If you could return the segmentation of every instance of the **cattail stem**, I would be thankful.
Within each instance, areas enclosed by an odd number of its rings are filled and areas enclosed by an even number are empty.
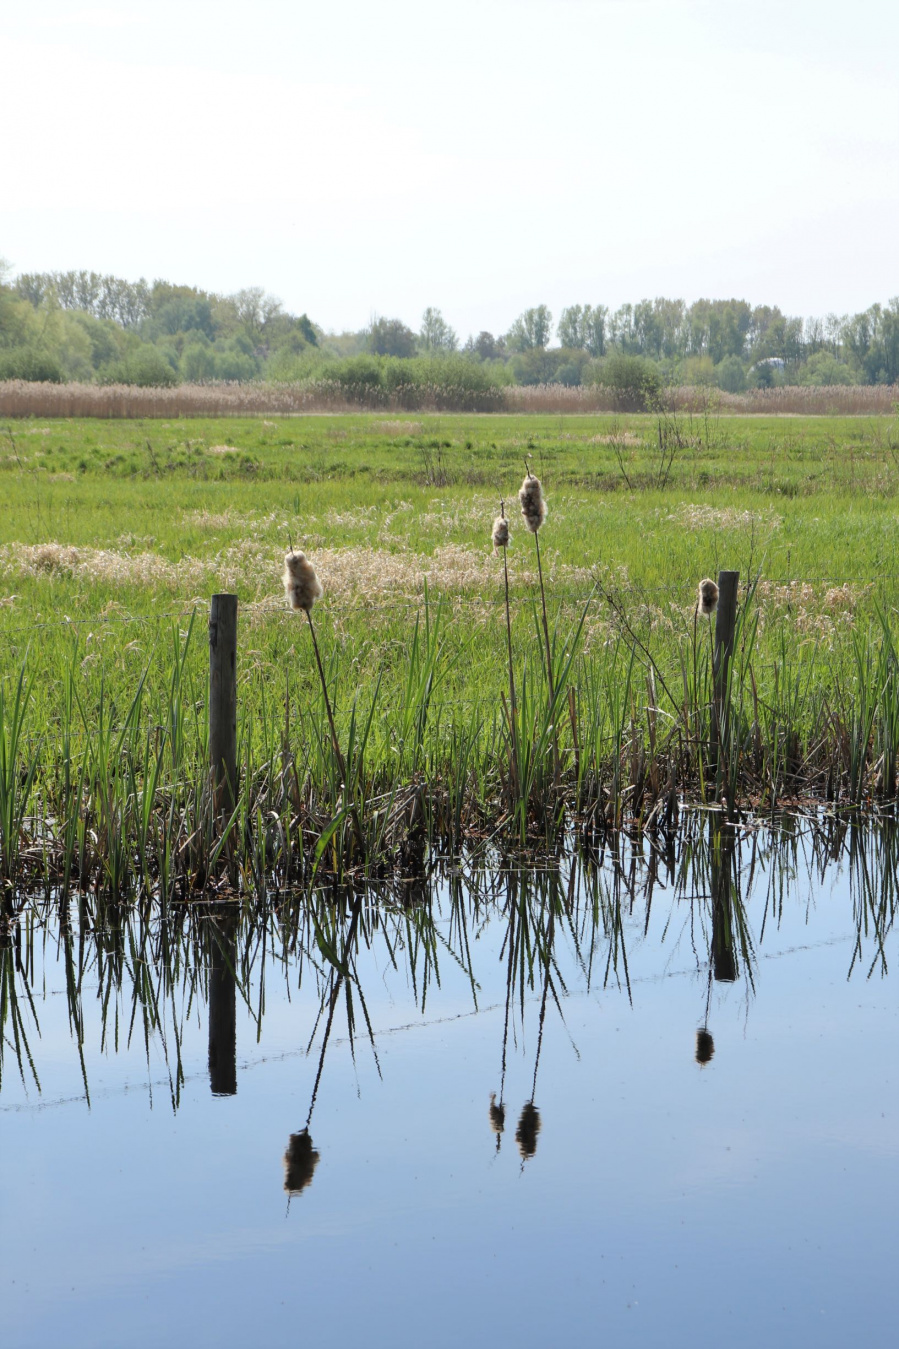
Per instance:
[[[306,614],[322,689],[329,724],[334,752],[341,772],[344,791],[346,795],[352,796],[352,789],[348,779],[346,763],[340,747],[324,671],[310,610],[306,610]],[[364,837],[355,803],[351,801],[350,810],[354,830],[360,850],[364,854]]]
[[[507,635],[507,648],[509,679],[510,705],[511,763],[514,782],[514,790],[516,799],[520,797],[520,776],[518,750],[519,735],[517,705],[514,672],[511,625],[508,570],[507,563],[507,547],[503,546],[503,553],[505,597],[505,611]]]
[[[548,684],[551,702],[554,701],[555,693],[550,638],[548,628],[548,624],[544,584],[539,543],[539,533],[534,533],[535,540],[542,608],[542,621],[545,641]]]

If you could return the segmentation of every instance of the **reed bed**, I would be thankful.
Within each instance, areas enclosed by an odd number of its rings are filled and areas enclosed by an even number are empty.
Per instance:
[[[30,383],[23,381],[0,381],[0,416],[13,418],[42,417],[62,418],[141,419],[311,415],[317,413],[343,414],[358,410],[580,415],[618,411],[621,403],[614,389],[599,385],[569,387],[559,384],[499,387],[485,390],[440,385],[412,384],[392,389],[348,389],[338,381],[321,380],[304,384],[183,384],[171,388],[116,385]],[[732,394],[705,386],[673,386],[664,390],[660,404],[666,410],[699,413],[713,406],[724,414],[770,416],[888,416],[899,404],[899,385],[853,386],[787,386]]]
[[[235,811],[226,821],[216,815],[210,784],[202,619],[191,618],[157,637],[143,665],[137,650],[125,657],[130,679],[112,678],[120,640],[84,642],[75,628],[50,665],[26,652],[16,677],[0,681],[0,875],[7,884],[159,895],[167,901],[218,892],[257,894],[321,877],[380,876],[395,869],[418,873],[429,859],[493,844],[524,853],[553,852],[570,833],[605,838],[624,828],[664,834],[690,804],[715,808],[735,820],[801,801],[852,811],[895,812],[899,747],[899,659],[893,622],[881,611],[878,630],[854,630],[829,658],[820,644],[797,646],[782,626],[774,662],[759,660],[758,584],[744,588],[723,712],[714,699],[710,603],[669,615],[678,626],[658,648],[627,593],[602,587],[580,605],[549,606],[545,629],[539,595],[520,608],[507,631],[497,611],[484,620],[497,670],[514,670],[514,716],[502,699],[469,702],[454,695],[454,681],[472,649],[471,616],[426,596],[394,667],[386,664],[360,689],[357,660],[326,616],[312,652],[303,657],[305,615],[277,617],[281,653],[273,667],[259,663],[244,645],[240,700],[238,793]]]

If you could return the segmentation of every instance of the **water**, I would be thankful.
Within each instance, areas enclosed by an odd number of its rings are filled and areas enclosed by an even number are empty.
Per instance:
[[[426,884],[281,906],[236,920],[221,914],[140,915],[71,903],[67,927],[43,899],[26,904],[1,953],[4,996],[0,1101],[0,1272],[4,1346],[249,1345],[521,1346],[600,1342],[618,1346],[876,1346],[893,1342],[899,1158],[895,898],[899,840],[894,829],[847,830],[824,820],[742,833],[731,847],[695,820],[670,848],[638,844],[526,874],[461,867]]]

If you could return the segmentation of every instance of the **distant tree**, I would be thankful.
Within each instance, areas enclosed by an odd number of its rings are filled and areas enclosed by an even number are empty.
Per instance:
[[[560,346],[572,349],[586,348],[586,315],[590,313],[590,306],[573,305],[563,310],[557,328],[557,335]]]
[[[506,345],[510,351],[522,352],[547,347],[552,331],[552,314],[546,305],[540,305],[525,311],[515,320],[506,336]]]
[[[428,354],[448,353],[457,350],[458,342],[456,333],[445,321],[439,309],[429,307],[424,311],[419,337],[419,344],[422,351]]]
[[[407,358],[415,355],[416,347],[416,336],[400,319],[375,318],[368,331],[368,348],[374,354]]]
[[[492,360],[500,358],[505,354],[505,343],[502,338],[496,339],[493,334],[486,330],[482,330],[476,338],[470,338],[467,347],[470,353],[482,361]]]
[[[585,306],[584,321],[584,345],[587,351],[595,358],[603,357],[606,353],[606,338],[609,313],[608,308],[602,305]]]

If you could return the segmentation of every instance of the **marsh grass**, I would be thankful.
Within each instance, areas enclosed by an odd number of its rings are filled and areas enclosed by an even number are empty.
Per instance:
[[[658,430],[655,418],[603,419],[418,419],[406,435],[359,416],[301,422],[156,426],[86,423],[18,428],[18,457],[2,467],[8,509],[0,522],[0,860],[8,875],[56,886],[159,893],[168,901],[223,886],[254,893],[304,877],[421,868],[425,858],[502,838],[511,846],[552,850],[566,830],[668,829],[686,803],[725,804],[732,815],[811,798],[854,810],[895,808],[899,710],[895,623],[899,584],[887,561],[899,551],[891,423],[731,422],[684,442],[662,489],[657,484]],[[205,596],[224,585],[240,595],[240,794],[227,847],[211,811],[207,781]],[[718,755],[713,755],[712,653],[714,616],[696,615],[697,582],[725,561],[746,576]],[[529,548],[504,549],[502,573],[486,544],[498,486],[511,491],[527,455],[547,487],[553,513],[542,533],[540,567]],[[318,664],[301,616],[291,618],[278,594],[276,559],[297,520],[327,589],[315,612]],[[420,481],[420,441],[442,445],[448,485],[438,490]],[[619,436],[633,490],[623,493],[610,434]],[[238,454],[212,455],[227,440]],[[74,466],[75,482],[52,480]]]

